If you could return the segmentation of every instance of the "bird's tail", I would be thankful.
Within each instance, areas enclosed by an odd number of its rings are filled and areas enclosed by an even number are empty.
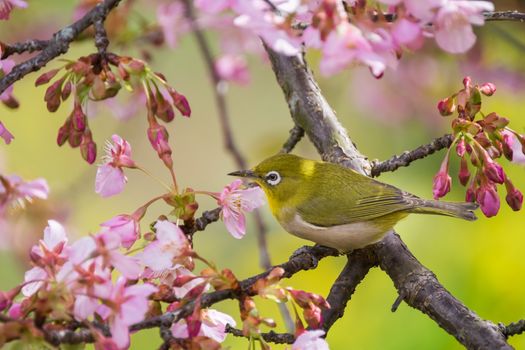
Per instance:
[[[469,221],[473,221],[477,219],[477,218],[473,211],[479,207],[477,203],[467,202],[447,202],[431,200],[425,200],[421,199],[421,203],[416,207],[408,211],[414,213],[421,213],[438,215],[442,215],[461,218]]]

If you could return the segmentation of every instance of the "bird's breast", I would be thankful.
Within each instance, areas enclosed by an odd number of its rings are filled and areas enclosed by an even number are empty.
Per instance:
[[[298,237],[305,239],[330,247],[337,249],[342,252],[347,252],[354,249],[362,248],[370,244],[377,242],[383,238],[386,233],[390,231],[392,227],[385,227],[385,225],[379,224],[372,221],[364,221],[346,224],[327,227],[318,226],[307,222],[297,213],[286,213],[286,211],[277,216],[278,220],[285,230],[293,234]]]

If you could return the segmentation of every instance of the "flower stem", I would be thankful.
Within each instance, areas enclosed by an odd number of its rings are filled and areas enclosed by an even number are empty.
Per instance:
[[[167,184],[161,180],[154,176],[149,172],[143,168],[137,165],[136,168],[137,169],[141,171],[145,174],[149,176],[153,179],[160,183],[160,184],[168,190],[168,192],[173,193],[174,191],[174,189]],[[177,194],[176,192],[175,194]]]

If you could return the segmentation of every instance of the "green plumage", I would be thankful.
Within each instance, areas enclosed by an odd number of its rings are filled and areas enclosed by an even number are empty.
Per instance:
[[[443,215],[473,220],[477,218],[472,211],[478,207],[475,203],[456,203],[426,200],[387,184],[378,181],[336,164],[311,160],[288,154],[279,154],[265,160],[251,170],[231,174],[251,177],[264,189],[273,213],[283,226],[296,235],[322,243],[322,230],[341,226],[350,227],[370,231],[370,243],[383,235],[400,220],[410,213],[417,213]],[[346,242],[346,246],[353,246],[353,242]],[[363,245],[362,236],[360,238],[359,246]],[[332,247],[339,243],[331,243]],[[302,231],[309,231],[304,235]]]

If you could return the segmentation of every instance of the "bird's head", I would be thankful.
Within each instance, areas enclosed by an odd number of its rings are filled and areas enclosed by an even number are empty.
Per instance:
[[[264,190],[270,201],[285,202],[295,195],[303,186],[307,186],[308,180],[312,178],[315,170],[315,161],[309,160],[290,154],[279,154],[266,159],[250,170],[242,170],[233,172],[227,175],[229,175],[247,178],[255,182]]]

